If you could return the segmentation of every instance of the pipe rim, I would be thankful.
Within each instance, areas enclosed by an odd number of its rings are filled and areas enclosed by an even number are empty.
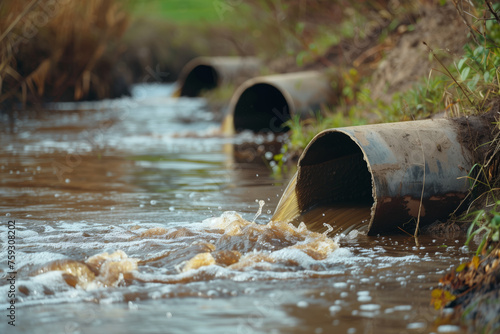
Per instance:
[[[286,119],[282,119],[280,126],[294,116],[295,112],[295,105],[292,97],[290,93],[274,82],[270,81],[266,76],[249,79],[240,85],[230,99],[229,113],[233,118],[232,122],[235,130],[238,131],[238,127],[236,125],[237,119],[235,116],[240,99],[247,93],[259,86],[268,86],[277,91],[285,101],[288,110],[278,110],[278,112],[283,114],[276,115],[277,117],[284,116],[287,111],[289,117]],[[280,129],[270,123],[267,129],[273,132],[286,132],[286,130]],[[265,127],[258,132],[266,129]],[[243,128],[244,130],[249,128]]]
[[[368,231],[370,231],[372,227],[373,222],[376,215],[377,203],[377,190],[374,173],[371,166],[367,155],[361,144],[359,142],[349,131],[344,130],[344,128],[337,128],[335,129],[327,129],[320,132],[310,141],[302,153],[298,160],[297,165],[300,171],[302,163],[312,146],[316,144],[318,140],[326,136],[338,133],[343,135],[350,139],[357,147],[362,154],[362,158],[366,165],[368,171],[370,175],[371,187],[371,192],[372,204],[370,210],[370,219],[368,223]],[[295,191],[297,192],[297,188]]]

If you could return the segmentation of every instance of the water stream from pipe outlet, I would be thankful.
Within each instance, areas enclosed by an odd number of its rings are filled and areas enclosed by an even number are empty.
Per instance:
[[[267,136],[246,134],[227,139],[218,134],[218,123],[206,109],[204,99],[168,98],[174,87],[169,85],[144,85],[135,87],[133,97],[111,101],[53,104],[49,110],[3,114],[0,153],[0,238],[1,242],[0,271],[2,278],[8,275],[8,221],[15,221],[16,328],[7,323],[10,283],[2,279],[0,285],[1,333],[327,333],[399,333],[462,332],[457,326],[435,323],[437,314],[429,303],[431,290],[442,275],[469,256],[460,239],[422,237],[418,247],[411,237],[366,237],[362,225],[332,232],[321,219],[326,209],[316,208],[309,214],[324,229],[313,233],[297,220],[295,225],[269,219],[292,175],[277,179],[263,164],[235,162],[234,145],[249,141],[261,146]],[[351,209],[337,214],[340,225],[343,214],[366,217],[366,210]],[[245,148],[249,152],[236,152],[241,156],[253,155],[255,151]]]

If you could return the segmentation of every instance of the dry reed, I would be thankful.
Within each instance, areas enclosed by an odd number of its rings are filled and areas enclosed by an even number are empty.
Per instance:
[[[110,97],[113,81],[112,66],[117,54],[117,42],[127,28],[129,18],[116,0],[94,0],[80,1],[58,0],[3,0],[0,4],[0,75],[0,104],[35,103],[46,101],[77,100]]]

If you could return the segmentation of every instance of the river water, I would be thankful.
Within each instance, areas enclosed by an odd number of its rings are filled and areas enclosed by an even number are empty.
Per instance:
[[[219,126],[202,99],[170,98],[173,85],[141,85],[134,88],[133,97],[111,101],[55,104],[45,110],[2,115],[0,158],[0,238],[1,242],[0,273],[2,277],[15,270],[15,327],[8,324],[10,282],[3,278],[0,285],[1,333],[394,333],[461,332],[461,328],[435,320],[439,314],[430,304],[430,294],[441,276],[469,257],[457,237],[421,237],[417,246],[413,239],[405,236],[368,237],[358,230],[332,237],[280,222],[268,223],[291,175],[273,176],[267,164],[250,162],[267,137],[243,134],[228,139],[220,135]],[[8,263],[9,220],[15,224],[15,262]],[[249,140],[257,149],[234,147]],[[258,200],[265,203],[260,214]]]

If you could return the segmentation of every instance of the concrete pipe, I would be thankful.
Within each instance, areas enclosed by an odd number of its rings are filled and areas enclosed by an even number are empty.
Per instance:
[[[461,123],[453,120],[441,119],[359,126],[325,130],[314,137],[299,159],[297,175],[290,183],[278,206],[273,220],[296,220],[320,226],[334,222],[348,226],[367,227],[369,235],[392,232],[402,229],[411,233],[419,216],[421,226],[446,218],[463,202],[469,190],[469,183],[466,177],[470,171],[475,160],[471,134],[489,133],[488,123],[475,118],[470,118]]]
[[[257,77],[246,81],[238,88],[232,97],[229,106],[229,111],[226,122],[233,124],[236,131],[249,130],[256,132],[284,132],[289,130],[282,125],[296,114],[303,116],[312,115],[312,112],[323,104],[331,103],[335,95],[331,86],[329,77],[321,72],[313,71],[300,72]]]
[[[251,57],[197,57],[186,64],[179,75],[179,88],[177,94],[181,96],[198,97],[202,90],[208,90],[213,89],[223,84],[227,84],[232,83],[237,85],[258,74],[261,65],[258,59]]]

